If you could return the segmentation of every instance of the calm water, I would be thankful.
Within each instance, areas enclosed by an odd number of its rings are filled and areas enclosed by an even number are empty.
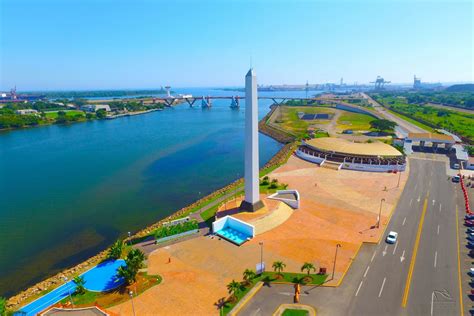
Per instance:
[[[229,110],[230,100],[214,101],[212,110],[194,109],[185,104],[163,111],[132,117],[72,124],[68,126],[52,126],[0,133],[0,296],[9,296],[44,278],[85,259],[104,249],[120,236],[125,236],[127,231],[137,231],[235,179],[243,174],[244,106],[238,111]],[[282,146],[264,135],[260,135],[260,162],[263,166]],[[196,95],[230,95],[225,91],[209,91],[188,89],[184,92]],[[260,118],[268,112],[270,101],[261,101],[259,105]],[[305,95],[293,91],[292,95]]]

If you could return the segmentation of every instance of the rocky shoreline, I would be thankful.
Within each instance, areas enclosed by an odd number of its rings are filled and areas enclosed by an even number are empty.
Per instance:
[[[45,292],[64,284],[64,277],[68,277],[69,280],[82,273],[104,260],[107,256],[108,249],[105,250],[81,263],[78,264],[34,285],[7,300],[7,308],[14,310],[18,309],[26,303],[35,299]],[[276,167],[287,161],[293,151],[297,147],[293,137],[280,131],[270,127],[266,123],[277,107],[272,106],[270,111],[259,123],[259,131],[281,143],[285,144],[267,163],[264,167],[264,169]],[[157,222],[139,231],[130,237],[132,240],[142,238],[148,235],[154,230],[159,227],[165,222],[176,219],[188,214],[191,210],[204,203],[243,183],[243,178],[235,181],[224,187],[217,190]]]

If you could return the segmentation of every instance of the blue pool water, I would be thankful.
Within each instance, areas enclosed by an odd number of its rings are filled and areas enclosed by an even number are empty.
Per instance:
[[[69,293],[73,293],[76,287],[75,283],[72,281],[70,281],[57,288],[36,300],[25,306],[19,311],[15,313],[15,316],[32,316],[44,310],[67,297],[68,297]]]
[[[113,289],[124,283],[122,278],[117,277],[117,270],[120,266],[125,265],[125,261],[121,259],[113,261],[113,260],[106,261],[98,265],[82,274],[85,280],[85,288],[91,291],[99,291],[101,292]],[[69,293],[73,294],[76,287],[75,283],[72,280],[57,288],[27,305],[22,308],[19,312],[15,313],[15,315],[29,316],[35,315],[51,306],[69,296]]]
[[[216,234],[238,245],[240,245],[244,243],[247,239],[252,237],[229,227],[224,227],[224,228],[216,232]]]
[[[86,272],[82,275],[85,281],[85,288],[90,291],[101,292],[109,291],[116,288],[124,283],[126,281],[122,278],[117,276],[117,271],[120,266],[125,265],[125,261],[120,259],[121,260],[110,261],[106,261],[98,265],[92,269]]]

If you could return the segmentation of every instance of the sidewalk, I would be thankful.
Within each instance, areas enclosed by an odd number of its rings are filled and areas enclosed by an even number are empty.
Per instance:
[[[199,232],[196,234],[185,236],[157,244],[155,244],[155,238],[152,236],[141,242],[133,245],[133,247],[141,250],[148,256],[149,254],[157,249],[165,247],[188,240],[196,238],[200,236],[207,236],[210,232],[210,227],[208,227],[206,222],[202,219],[201,214],[211,208],[222,203],[227,199],[235,195],[235,191],[232,191],[202,207],[195,212],[189,215],[190,218],[196,220],[199,226]]]

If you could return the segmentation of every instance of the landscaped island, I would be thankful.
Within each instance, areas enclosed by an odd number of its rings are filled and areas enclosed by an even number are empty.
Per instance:
[[[162,109],[164,108],[164,104],[151,101],[137,100],[126,101],[120,100],[109,102],[106,104],[97,104],[97,102],[88,101],[80,99],[70,101],[66,100],[25,102],[11,102],[0,105],[0,130],[13,129],[54,124],[64,124],[87,121],[97,119],[113,118],[122,116],[131,115]]]

